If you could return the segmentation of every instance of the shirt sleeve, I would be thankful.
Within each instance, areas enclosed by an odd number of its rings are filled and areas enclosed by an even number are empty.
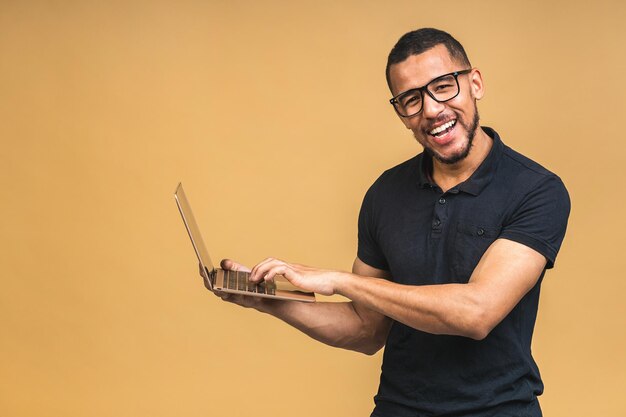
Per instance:
[[[559,177],[552,175],[541,181],[527,194],[513,214],[509,223],[505,225],[499,237],[518,242],[527,246],[542,254],[547,260],[546,268],[549,269],[553,267],[565,234],[570,210],[570,200],[567,190]]]
[[[389,270],[388,263],[377,241],[376,224],[375,202],[376,182],[368,191],[364,198],[359,215],[358,222],[358,246],[357,255],[360,260],[372,267],[383,270]]]

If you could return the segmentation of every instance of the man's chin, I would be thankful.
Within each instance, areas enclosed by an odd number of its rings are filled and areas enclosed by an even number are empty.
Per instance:
[[[465,137],[461,146],[449,144],[456,149],[450,149],[445,153],[438,152],[436,149],[427,142],[418,140],[423,147],[426,153],[432,158],[443,164],[454,164],[461,161],[466,158],[469,154],[472,146],[472,142],[471,138]]]
[[[460,150],[447,155],[443,155],[434,151],[430,148],[426,147],[425,150],[427,154],[436,160],[444,164],[451,165],[459,162],[465,159],[469,155],[471,148],[472,144],[468,143],[464,148]]]

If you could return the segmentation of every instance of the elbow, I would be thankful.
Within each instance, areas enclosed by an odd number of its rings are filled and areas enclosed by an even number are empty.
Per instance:
[[[466,327],[464,336],[468,337],[474,340],[479,341],[483,340],[488,337],[491,332],[497,323],[489,312],[484,310],[480,310],[471,315],[472,319],[468,321]]]
[[[385,346],[387,337],[387,332],[374,328],[362,328],[359,335],[351,340],[350,346],[343,346],[346,348],[370,356],[375,354]]]
[[[466,335],[468,337],[474,340],[479,341],[484,340],[490,333],[491,329],[481,328],[474,328],[469,331]]]
[[[365,336],[363,345],[364,349],[360,351],[360,352],[370,356],[374,355],[384,347],[386,343],[389,331],[389,327],[385,326],[377,326],[370,328],[370,330]]]
[[[368,356],[372,356],[382,349],[386,343],[382,342],[384,343],[371,343],[367,345],[363,346],[359,349],[357,351],[364,354]]]
[[[342,348],[358,352],[370,356],[375,354],[385,346],[386,338],[371,332],[362,332],[357,337],[351,338],[352,339],[336,346]]]
[[[375,354],[383,347],[384,347],[385,343],[380,343],[376,341],[370,340],[359,340],[357,341],[352,341],[349,343],[329,343],[331,346],[344,349],[353,351],[364,354],[368,356],[371,356]]]

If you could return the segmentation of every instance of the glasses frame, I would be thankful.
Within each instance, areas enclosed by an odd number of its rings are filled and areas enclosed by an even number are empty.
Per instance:
[[[460,91],[460,87],[458,79],[458,76],[471,72],[474,68],[470,68],[441,75],[433,79],[423,86],[407,90],[391,98],[389,101],[398,115],[405,118],[414,116],[418,114],[423,110],[424,96],[424,91],[434,100],[439,103],[446,102],[453,99],[459,95]],[[457,85],[457,92],[454,96],[444,100],[439,100],[428,90],[428,86],[432,84],[432,83],[450,75],[454,76],[455,81]],[[420,92],[422,103],[420,110],[410,115],[403,115],[398,109],[397,105],[399,105],[398,99],[405,95],[416,92]]]

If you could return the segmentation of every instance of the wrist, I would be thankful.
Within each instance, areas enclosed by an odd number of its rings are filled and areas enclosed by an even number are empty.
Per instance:
[[[333,283],[333,293],[339,295],[346,296],[346,291],[350,286],[355,276],[354,274],[346,272],[338,272]]]

